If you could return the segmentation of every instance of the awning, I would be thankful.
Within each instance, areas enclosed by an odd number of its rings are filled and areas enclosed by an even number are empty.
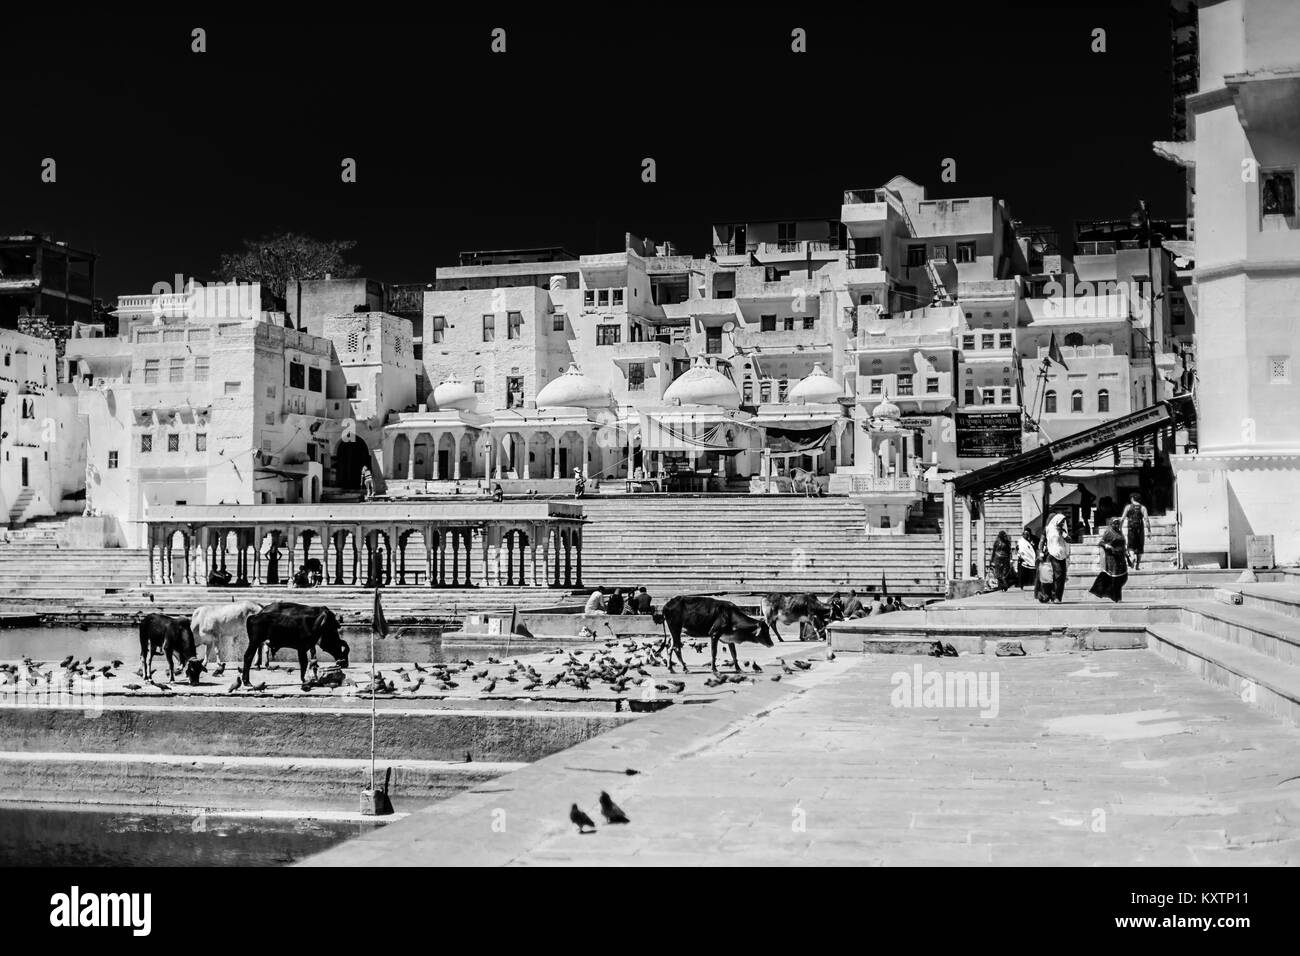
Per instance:
[[[740,425],[733,421],[699,422],[693,419],[683,420],[681,416],[655,416],[645,415],[641,431],[643,451],[706,452],[731,455],[746,451],[747,447],[739,445]]]
[[[775,454],[814,454],[820,451],[829,440],[832,430],[831,425],[809,428],[783,428],[769,427],[765,429],[767,449]]]

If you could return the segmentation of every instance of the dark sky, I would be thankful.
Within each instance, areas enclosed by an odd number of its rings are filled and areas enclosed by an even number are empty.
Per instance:
[[[178,272],[203,278],[243,239],[286,229],[359,243],[351,256],[372,277],[394,282],[427,280],[462,249],[563,245],[576,252],[615,251],[627,230],[703,254],[712,221],[837,217],[842,188],[878,185],[900,172],[927,186],[932,197],[995,195],[1025,222],[1055,224],[1065,238],[1074,219],[1127,215],[1138,197],[1147,197],[1157,218],[1184,215],[1180,171],[1152,154],[1150,141],[1169,137],[1168,12],[1160,0],[1131,0],[1123,4],[964,3],[853,4],[849,14],[809,16],[731,4],[715,15],[702,5],[557,6],[546,19],[502,12],[478,21],[446,21],[350,16],[327,4],[316,21],[66,17],[23,21],[8,13],[0,46],[7,131],[0,155],[0,234],[39,230],[99,252],[99,295],[144,292]],[[190,53],[190,29],[207,28],[208,53]],[[488,52],[494,26],[507,29],[507,54]],[[793,27],[808,30],[808,53],[789,52]],[[344,156],[358,161],[358,183],[339,181]],[[58,183],[40,183],[40,163],[56,158]],[[658,182],[641,183],[641,158],[656,159]],[[945,157],[957,160],[957,183],[938,181]],[[1107,53],[1091,53],[1091,30],[1106,29]]]

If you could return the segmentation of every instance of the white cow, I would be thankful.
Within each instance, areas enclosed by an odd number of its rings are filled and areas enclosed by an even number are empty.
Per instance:
[[[217,662],[221,663],[220,640],[223,635],[247,640],[247,618],[262,610],[262,605],[251,601],[200,606],[193,612],[190,623],[196,646],[201,644],[216,648]],[[206,661],[207,647],[202,656]]]

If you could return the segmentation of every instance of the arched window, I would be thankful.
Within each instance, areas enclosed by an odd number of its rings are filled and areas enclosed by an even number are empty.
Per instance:
[[[1072,347],[1082,346],[1084,343],[1084,338],[1082,334],[1073,331],[1065,336],[1064,345]]]
[[[1071,412],[1080,413],[1083,411],[1083,391],[1075,389],[1071,395]]]
[[[1055,390],[1050,390],[1046,392],[1044,408],[1045,413],[1057,413],[1057,400]]]
[[[1109,394],[1107,389],[1101,389],[1098,393],[1098,413],[1106,413],[1110,411],[1109,400]]]

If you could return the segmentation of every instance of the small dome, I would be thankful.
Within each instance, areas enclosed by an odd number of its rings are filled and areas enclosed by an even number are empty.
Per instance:
[[[788,401],[797,404],[825,404],[834,403],[842,396],[842,389],[824,370],[821,364],[817,363],[809,374],[792,387],[788,394]]]
[[[473,383],[461,382],[453,375],[434,388],[432,396],[435,405],[438,410],[449,410],[454,409],[471,410],[475,407],[476,401]]]
[[[575,364],[571,364],[566,372],[543,387],[537,395],[536,403],[538,407],[577,407],[591,409],[609,407],[613,401],[611,393],[597,382],[582,373]]]
[[[889,400],[887,395],[881,403],[874,408],[872,412],[872,418],[885,419],[897,421],[901,418],[900,408]]]
[[[740,396],[731,380],[717,370],[701,361],[674,380],[664,393],[664,401],[668,403],[679,402],[683,405],[713,405],[736,410],[740,404]]]

